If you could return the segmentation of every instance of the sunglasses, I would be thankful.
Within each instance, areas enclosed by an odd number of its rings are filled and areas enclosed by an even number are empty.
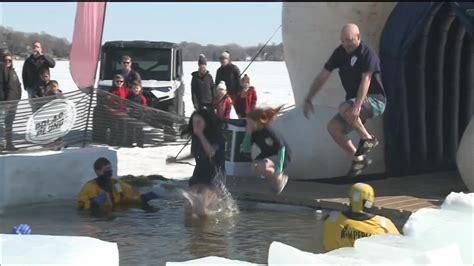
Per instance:
[[[124,64],[130,64],[132,62],[121,62]]]
[[[12,60],[10,59],[5,59],[4,62],[12,62]]]
[[[121,83],[125,82],[122,80],[115,80],[115,82]]]

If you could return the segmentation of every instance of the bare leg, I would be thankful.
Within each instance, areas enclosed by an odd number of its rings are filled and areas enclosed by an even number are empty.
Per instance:
[[[282,181],[283,177],[283,174],[278,175],[280,176],[275,176],[275,167],[274,162],[268,159],[266,159],[262,161],[254,164],[253,166],[255,171],[260,175],[262,175],[274,185],[275,185]]]
[[[354,122],[352,125],[354,129],[359,135],[361,139],[371,139],[372,137],[372,135],[368,132],[366,128],[362,122],[362,121],[359,116]]]
[[[352,156],[356,153],[356,148],[350,139],[344,134],[343,129],[343,125],[337,120],[333,119],[327,124],[327,129],[331,136],[340,147],[350,155]]]

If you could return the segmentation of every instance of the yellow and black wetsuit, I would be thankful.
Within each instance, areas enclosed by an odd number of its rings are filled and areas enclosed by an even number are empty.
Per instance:
[[[372,214],[346,211],[348,212],[331,212],[324,222],[323,231],[323,245],[326,251],[330,251],[342,247],[352,247],[357,239],[373,235],[390,233],[393,234],[399,234],[399,232],[391,220],[385,217]]]
[[[113,209],[113,206],[128,204],[141,204],[142,200],[139,193],[133,190],[131,186],[124,182],[120,180],[114,179],[112,177],[112,193],[107,193],[107,199],[105,203],[101,208],[101,210],[109,211]],[[91,207],[91,201],[101,193],[105,191],[97,184],[97,178],[86,183],[82,188],[78,196],[77,206],[79,210],[89,210]]]

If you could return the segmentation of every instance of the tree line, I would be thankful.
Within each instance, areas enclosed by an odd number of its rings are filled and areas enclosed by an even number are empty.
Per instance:
[[[59,38],[51,35],[45,32],[26,33],[24,32],[16,31],[8,27],[0,26],[0,45],[3,50],[8,50],[14,55],[26,58],[31,53],[32,47],[32,43],[35,41],[41,41],[43,49],[45,53],[50,54],[57,58],[68,58],[71,44],[66,38]]]
[[[244,61],[253,58],[263,46],[265,44],[258,44],[257,46],[243,47],[237,44],[231,44],[219,46],[210,44],[205,46],[192,42],[181,42],[179,45],[183,52],[183,61],[193,61],[197,60],[200,54],[204,54],[209,61],[218,61],[220,55],[224,50],[228,50],[231,56],[231,59],[235,61]],[[283,43],[277,44],[273,43],[266,46],[256,58],[256,60],[273,61],[284,61]]]
[[[32,49],[32,43],[35,41],[40,41],[45,53],[50,54],[56,58],[63,58],[67,59],[69,55],[71,44],[66,38],[59,38],[44,32],[39,32],[29,33],[16,31],[8,27],[0,26],[0,48],[10,51],[13,54],[24,58],[28,57]],[[200,54],[204,54],[209,61],[218,61],[220,55],[224,50],[228,50],[231,55],[231,59],[235,61],[242,61],[249,60],[254,57],[264,44],[258,44],[257,46],[243,47],[237,44],[217,45],[210,44],[205,46],[192,42],[181,42],[179,45],[183,52],[183,61],[196,61]],[[282,43],[278,44],[273,43],[266,46],[255,60],[274,61],[284,61],[283,47]]]

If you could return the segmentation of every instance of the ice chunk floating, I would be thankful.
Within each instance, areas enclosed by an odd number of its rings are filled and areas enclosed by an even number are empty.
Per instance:
[[[69,236],[31,235],[20,235],[0,234],[0,265],[88,265],[119,266],[119,254],[117,244],[89,237]]]
[[[276,241],[270,245],[268,257],[268,265],[320,264],[343,265],[361,265],[378,263],[387,264],[396,264],[403,265],[408,264],[473,265],[473,237],[474,193],[465,194],[452,192],[447,196],[440,209],[427,208],[421,209],[410,216],[403,229],[403,235],[376,235],[356,240],[354,247],[347,247],[338,249],[322,254],[316,254],[304,251]],[[190,263],[220,264],[224,262],[230,263],[234,262],[237,265],[249,265],[244,262],[236,262],[217,257],[207,257],[197,260],[179,263],[167,264],[168,265],[192,265]]]

